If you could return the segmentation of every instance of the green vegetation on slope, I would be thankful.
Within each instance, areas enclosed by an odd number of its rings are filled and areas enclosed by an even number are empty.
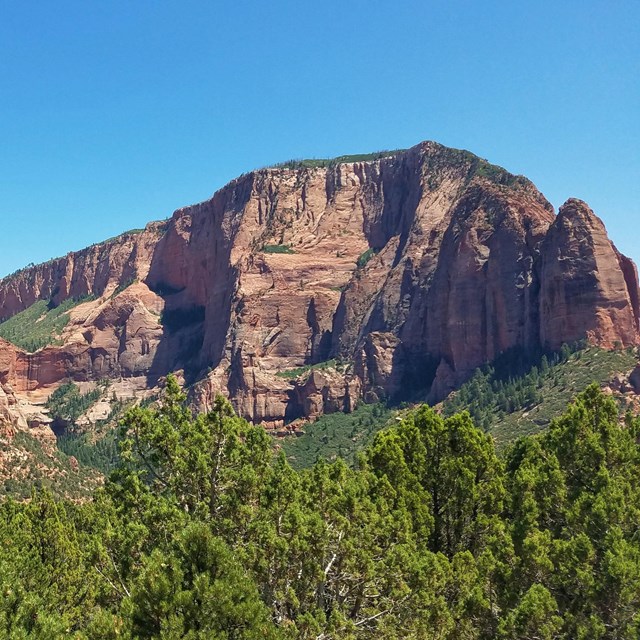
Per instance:
[[[315,421],[307,426],[304,434],[285,438],[282,442],[282,447],[291,465],[297,469],[308,468],[319,460],[333,461],[340,457],[350,464],[354,464],[356,453],[368,445],[377,431],[384,427],[397,413],[382,403],[375,404],[361,404],[351,413],[340,412],[322,415]]]
[[[377,254],[377,250],[373,248],[369,248],[359,256],[357,260],[357,264],[358,268],[362,268]]]
[[[305,365],[292,369],[281,371],[275,374],[278,377],[289,379],[295,379],[313,370],[320,370],[336,368],[340,370],[346,365],[335,359],[329,360],[314,364]]]
[[[83,432],[76,424],[79,418],[83,415],[108,392],[109,380],[100,381],[96,388],[82,395],[77,385],[71,382],[63,384],[51,394],[46,404],[50,417],[57,423],[65,426],[57,436],[57,446],[65,455],[75,457],[81,466],[89,467],[106,475],[115,468],[119,461],[117,441],[117,423],[128,407],[132,406],[132,401],[119,400],[114,397],[110,398],[110,411],[106,417],[95,422],[92,426],[91,432]]]
[[[525,185],[529,183],[528,179],[522,176],[512,174],[502,167],[492,164],[485,160],[480,158],[475,158],[473,165],[473,173],[477,176],[486,178],[495,183],[507,186]]]
[[[443,402],[443,412],[446,417],[468,410],[476,425],[492,435],[498,448],[503,448],[521,436],[536,433],[548,427],[552,419],[558,416],[573,397],[592,382],[603,385],[617,373],[629,370],[638,362],[635,350],[609,351],[594,347],[582,348],[578,345],[571,348],[566,346],[559,352],[544,355],[533,363],[521,354],[508,354],[493,366],[487,366],[477,370],[469,381]],[[375,433],[402,417],[405,411],[382,403],[374,405],[361,405],[351,414],[337,413],[324,415],[314,422],[307,425],[303,435],[286,437],[281,443],[290,463],[297,468],[309,467],[319,459],[334,460],[339,456],[351,463],[355,460],[356,453],[368,444]],[[310,366],[277,374],[294,378],[308,371]]]
[[[27,503],[4,502],[0,508],[0,636],[46,640],[176,639],[259,640],[460,640],[507,640],[636,639],[640,636],[640,444],[640,419],[620,423],[617,405],[593,384],[543,434],[521,438],[499,459],[490,436],[474,426],[468,412],[444,418],[425,405],[376,435],[352,470],[341,459],[298,472],[272,450],[272,441],[264,430],[236,417],[227,401],[218,397],[210,414],[193,417],[174,379],[170,378],[159,409],[132,408],[121,430],[122,464],[89,503],[74,505],[37,491]]]
[[[357,154],[345,155],[334,158],[320,159],[305,159],[291,160],[275,165],[275,168],[297,169],[304,168],[318,168],[333,167],[343,163],[350,163],[372,161],[393,156],[406,150],[404,149],[398,149],[396,150],[386,150],[364,154]]]
[[[105,381],[94,389],[84,394],[81,393],[79,386],[72,382],[64,383],[53,392],[45,404],[50,416],[54,420],[61,420],[72,425],[82,415],[88,410],[100,399],[108,385],[108,381]]]
[[[64,452],[47,448],[36,438],[25,432],[17,431],[11,442],[0,442],[0,453],[5,452],[13,457],[9,471],[9,476],[0,481],[0,497],[22,500],[30,498],[33,489],[45,489],[54,495],[74,499],[87,499],[100,483],[102,477],[91,467],[76,467]]]
[[[76,422],[107,393],[109,381],[101,381],[95,389],[83,394],[78,386],[71,382],[63,384],[53,392],[45,404],[56,432],[56,447],[52,444],[43,444],[40,440],[26,432],[18,431],[10,441],[0,442],[0,452],[5,452],[11,459],[8,469],[9,477],[0,477],[0,496],[8,496],[21,500],[30,498],[33,488],[45,489],[57,497],[78,500],[87,499],[95,488],[102,482],[103,475],[111,472],[119,462],[115,425],[130,403],[112,399],[110,411],[107,417],[93,424],[91,433],[83,433]]]
[[[75,457],[81,466],[88,467],[107,475],[116,468],[120,460],[119,455],[117,437],[117,429],[112,429],[105,434],[100,434],[80,433],[66,433],[57,437],[57,446],[65,455]]]
[[[296,252],[288,245],[279,244],[279,245],[272,244],[270,245],[264,245],[261,250],[263,253],[274,254],[295,254]]]
[[[68,456],[74,456],[81,465],[89,467],[107,475],[120,463],[117,434],[118,432],[117,425],[127,409],[133,405],[133,401],[119,400],[112,399],[109,413],[105,418],[98,420],[93,424],[90,432],[82,432],[73,424],[57,437],[57,447]],[[148,406],[154,401],[150,400],[140,406]]]
[[[457,159],[470,163],[470,169],[468,175],[468,181],[476,176],[485,178],[496,184],[510,187],[519,186],[528,186],[532,184],[527,178],[521,175],[516,175],[511,173],[499,165],[495,165],[467,150],[449,149],[449,156],[452,160]]]
[[[607,351],[596,347],[590,347],[573,351],[566,347],[559,353],[543,356],[537,364],[526,368],[520,375],[506,376],[490,366],[477,371],[473,377],[444,402],[444,412],[446,416],[466,409],[470,412],[477,425],[491,433],[500,447],[521,436],[535,433],[547,427],[553,418],[559,415],[574,395],[591,383],[605,384],[617,373],[629,370],[637,363],[637,355],[634,350]]]
[[[118,285],[114,291],[111,295],[111,298],[114,298],[134,284],[138,283],[138,278],[131,278],[126,281]]]
[[[526,186],[531,184],[529,180],[523,176],[513,174],[502,167],[491,163],[467,150],[451,149],[443,147],[444,153],[451,162],[458,163],[462,161],[471,164],[468,176],[469,181],[475,176],[483,177],[497,184],[511,187],[516,186]],[[293,169],[334,167],[342,163],[348,163],[372,161],[393,156],[406,151],[406,149],[398,149],[394,150],[386,150],[365,154],[357,154],[345,155],[334,158],[312,159],[294,159],[275,165],[275,168]]]
[[[66,300],[54,308],[51,303],[43,300],[38,301],[23,311],[0,323],[0,337],[29,352],[34,352],[43,347],[54,344],[59,344],[59,337],[69,320],[69,311],[79,304],[90,299],[89,297],[75,299],[71,298]]]

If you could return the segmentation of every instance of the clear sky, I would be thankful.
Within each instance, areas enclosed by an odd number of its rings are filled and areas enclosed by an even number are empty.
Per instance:
[[[205,199],[230,179],[250,169],[292,158],[329,156],[411,146],[426,138],[468,150],[532,179],[556,207],[570,196],[584,198],[605,221],[619,248],[640,262],[640,2],[636,0],[419,0],[337,0],[131,1],[9,0],[0,4],[0,276],[31,262],[39,262],[170,215],[178,207]]]

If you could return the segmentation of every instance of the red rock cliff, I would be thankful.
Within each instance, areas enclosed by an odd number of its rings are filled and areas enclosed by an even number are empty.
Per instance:
[[[634,263],[619,253],[608,238],[604,225],[585,203],[571,198],[560,210],[541,247],[540,279],[542,283],[540,301],[542,343],[552,348],[558,348],[563,342],[575,341],[585,337],[604,347],[629,346],[638,343],[638,276]]]
[[[169,371],[183,369],[198,402],[206,406],[216,391],[227,393],[244,416],[273,426],[293,417],[352,407],[363,396],[369,400],[419,387],[439,398],[462,381],[474,368],[512,347],[554,347],[586,337],[603,346],[638,344],[639,284],[634,264],[614,249],[601,223],[582,202],[570,200],[557,215],[531,182],[463,152],[428,143],[372,161],[335,163],[324,167],[271,168],[253,172],[230,183],[206,202],[176,211],[169,221],[22,272],[0,282],[0,317],[9,317],[39,299],[61,299],[89,294],[96,297],[73,310],[61,346],[19,356],[15,384],[24,389],[53,384],[66,377],[83,380],[108,376],[145,376],[149,386]],[[330,369],[293,382],[277,373],[334,358],[351,364],[339,371]]]

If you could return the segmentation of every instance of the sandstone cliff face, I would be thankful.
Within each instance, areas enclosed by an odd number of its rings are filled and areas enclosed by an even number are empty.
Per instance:
[[[563,341],[575,341],[587,336],[590,340],[604,347],[629,346],[638,343],[638,275],[632,262],[618,252],[608,238],[603,223],[584,202],[572,198],[562,207],[541,248],[541,339],[544,344],[556,349]]]
[[[15,453],[10,445],[17,431],[23,431],[28,432],[42,443],[47,451],[51,451],[55,444],[55,437],[48,425],[49,420],[38,411],[28,412],[22,407],[13,385],[21,380],[20,371],[17,365],[22,354],[9,343],[0,338],[0,444],[4,445],[0,454],[0,469],[6,466],[3,463],[7,456],[11,457]]]
[[[276,428],[293,418],[352,408],[362,398],[373,400],[420,387],[438,399],[462,381],[473,369],[511,348],[553,348],[585,337],[602,346],[638,344],[639,292],[635,265],[614,249],[601,223],[582,202],[570,200],[556,219],[551,206],[530,182],[463,152],[424,142],[409,150],[368,162],[347,162],[323,167],[273,168],[252,172],[230,183],[205,202],[176,211],[170,221],[148,225],[147,229],[25,271],[0,282],[0,317],[9,317],[39,299],[96,296],[75,308],[63,335],[63,346],[14,355],[13,384],[19,390],[50,388],[65,378],[88,380],[117,376],[141,379],[150,387],[169,371],[182,369],[196,402],[205,408],[218,391],[230,396],[243,416]],[[340,359],[346,367],[307,372],[292,381],[276,373],[329,360]],[[136,279],[124,292],[115,290]]]
[[[25,309],[39,300],[50,300],[56,304],[69,298],[79,298],[92,295],[99,296],[123,283],[135,280],[143,280],[147,275],[151,259],[158,241],[164,231],[166,222],[150,223],[144,231],[128,232],[107,241],[36,266],[26,268],[0,281],[0,321],[8,318]]]
[[[26,427],[26,423],[24,422],[24,418],[16,408],[17,404],[17,400],[12,388],[8,385],[0,383],[0,441],[5,441],[10,440],[14,437],[16,429],[20,426]],[[24,424],[20,425],[21,421]]]
[[[70,312],[70,319],[61,336],[64,346],[49,346],[30,354],[0,339],[0,380],[4,379],[19,393],[36,391],[43,388],[54,387],[66,379],[85,381],[107,378],[142,376],[146,378],[153,369],[154,357],[164,332],[159,320],[163,307],[163,300],[142,283],[135,283],[113,297],[103,297],[80,304]]]

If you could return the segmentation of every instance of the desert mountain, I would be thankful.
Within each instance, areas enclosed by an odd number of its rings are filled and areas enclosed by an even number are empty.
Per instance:
[[[511,349],[540,350],[585,339],[603,348],[625,347],[640,344],[640,298],[636,265],[616,250],[600,220],[583,201],[571,199],[557,213],[531,182],[468,153],[425,141],[409,150],[327,161],[296,162],[247,173],[219,190],[210,200],[176,211],[170,219],[27,269],[0,280],[0,331],[14,320],[17,329],[45,327],[51,313],[69,307],[40,342],[0,345],[0,422],[10,423],[16,396],[45,397],[65,379],[88,384],[108,377],[132,392],[153,389],[168,372],[181,371],[196,404],[205,409],[218,391],[228,396],[242,416],[274,428],[292,419],[352,408],[358,403],[420,390],[436,401],[463,382],[476,367]]]

